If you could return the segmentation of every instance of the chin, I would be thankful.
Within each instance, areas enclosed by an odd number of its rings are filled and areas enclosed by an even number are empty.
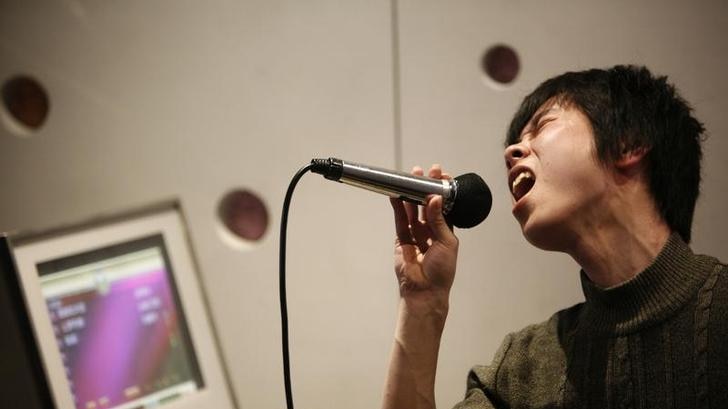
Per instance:
[[[566,252],[568,240],[568,235],[559,228],[560,223],[539,223],[531,220],[527,220],[521,224],[522,232],[527,241],[537,248],[548,251]]]

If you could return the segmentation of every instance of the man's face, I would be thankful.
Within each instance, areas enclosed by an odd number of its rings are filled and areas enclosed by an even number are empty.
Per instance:
[[[527,240],[539,248],[564,251],[572,247],[582,234],[588,234],[590,228],[598,228],[605,220],[610,178],[609,172],[597,159],[592,128],[588,118],[579,110],[569,105],[547,102],[536,113],[522,131],[520,142],[506,148],[505,153],[509,184],[512,193],[513,205],[512,212],[518,221]]]

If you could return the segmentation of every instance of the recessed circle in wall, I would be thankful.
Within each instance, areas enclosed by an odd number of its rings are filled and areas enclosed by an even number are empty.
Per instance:
[[[241,249],[248,248],[254,243],[262,239],[267,230],[269,219],[267,208],[258,195],[248,190],[238,189],[227,192],[218,203],[217,214],[221,229],[222,239],[233,247]]]
[[[31,77],[24,75],[17,75],[4,81],[1,92],[2,94],[2,108],[0,112],[3,121],[6,127],[13,132],[21,136],[27,136],[32,134],[40,128],[46,121],[50,107],[50,101],[47,93],[45,89],[38,81]]]
[[[488,78],[498,84],[504,85],[512,83],[518,75],[520,70],[520,63],[518,55],[512,47],[502,44],[491,46],[484,54],[481,61],[481,67]]]

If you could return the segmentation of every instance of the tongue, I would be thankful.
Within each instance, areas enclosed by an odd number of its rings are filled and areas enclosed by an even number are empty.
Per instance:
[[[533,186],[535,182],[533,178],[525,178],[517,184],[514,190],[514,195],[516,200],[519,200],[529,192]]]

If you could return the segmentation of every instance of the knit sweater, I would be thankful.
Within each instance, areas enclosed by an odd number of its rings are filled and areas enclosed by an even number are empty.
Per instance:
[[[491,365],[474,367],[469,374],[465,400],[457,405],[455,409],[515,408],[728,408],[728,268],[714,258],[695,254],[675,233],[651,265],[631,280],[613,288],[603,289],[592,283],[582,271],[581,276],[585,302],[554,314],[547,322],[527,327],[506,337]]]

